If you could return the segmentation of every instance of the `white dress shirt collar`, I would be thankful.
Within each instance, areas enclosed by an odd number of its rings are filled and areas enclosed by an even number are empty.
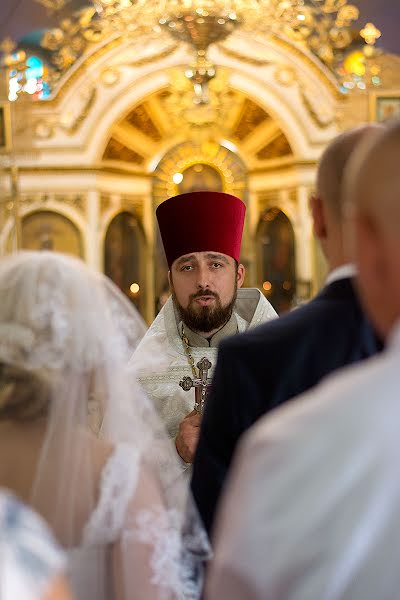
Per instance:
[[[357,272],[355,265],[351,263],[348,263],[336,268],[331,271],[328,275],[326,279],[325,285],[328,285],[338,280],[346,278],[350,278],[356,276]]]

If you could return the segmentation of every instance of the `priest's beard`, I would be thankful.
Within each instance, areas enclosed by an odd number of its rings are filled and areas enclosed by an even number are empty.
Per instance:
[[[226,305],[222,306],[219,295],[206,289],[200,289],[197,293],[190,296],[187,308],[180,305],[176,297],[174,289],[172,284],[172,295],[174,303],[177,308],[180,317],[184,324],[188,326],[192,331],[206,333],[219,329],[230,319],[236,299],[237,293],[237,283],[235,278],[233,295],[230,302]],[[215,306],[200,306],[195,303],[195,299],[204,295],[216,297]]]

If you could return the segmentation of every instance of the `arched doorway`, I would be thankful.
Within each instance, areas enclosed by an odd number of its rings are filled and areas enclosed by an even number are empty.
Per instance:
[[[32,250],[52,250],[69,254],[82,258],[84,258],[83,246],[81,233],[74,223],[66,217],[53,211],[36,211],[23,217],[21,222],[22,238],[22,245],[23,249]],[[12,242],[10,238],[8,246],[12,247]]]
[[[104,249],[104,272],[126,295],[136,307],[142,315],[145,307],[145,296],[142,260],[142,250],[144,238],[143,233],[136,217],[132,212],[121,212],[114,217],[110,223],[106,233]]]
[[[283,211],[275,207],[267,209],[262,215],[257,230],[258,278],[264,293],[279,314],[285,312],[294,306],[296,287],[295,262],[295,246],[294,231],[290,221]]]

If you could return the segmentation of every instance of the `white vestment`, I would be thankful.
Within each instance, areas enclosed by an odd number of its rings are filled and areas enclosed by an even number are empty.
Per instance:
[[[232,600],[393,600],[400,595],[400,467],[400,327],[399,323],[385,352],[356,366],[348,367],[329,377],[321,384],[260,421],[246,435],[239,449],[221,507],[215,537],[215,557],[210,570],[206,600],[225,598]]]
[[[194,409],[194,389],[187,392],[180,388],[179,382],[185,376],[193,377],[182,343],[179,320],[171,297],[160,312],[138,346],[130,362],[147,394],[152,400],[171,437],[175,438],[180,423],[184,417]],[[242,332],[277,316],[275,310],[258,289],[248,288],[240,288],[237,294],[237,300],[234,307],[233,318],[236,322],[235,332]],[[194,359],[195,364],[203,357],[207,357],[212,364],[209,374],[212,378],[217,358],[217,347],[213,345],[209,347],[204,339],[205,347],[191,347],[190,352]]]

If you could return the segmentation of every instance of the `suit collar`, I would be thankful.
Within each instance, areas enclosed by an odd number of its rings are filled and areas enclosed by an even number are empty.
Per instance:
[[[355,293],[354,286],[354,277],[342,277],[344,278],[337,279],[327,285],[324,286],[317,296],[317,297],[322,299],[325,298],[329,299],[333,297],[348,297],[352,296],[357,298]]]

